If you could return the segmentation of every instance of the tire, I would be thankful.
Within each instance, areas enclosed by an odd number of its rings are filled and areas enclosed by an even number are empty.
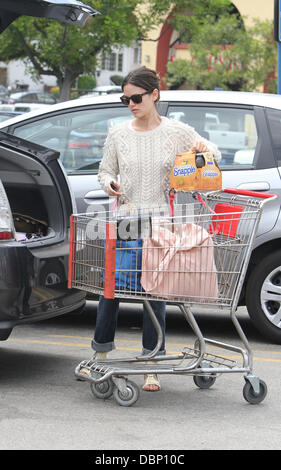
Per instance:
[[[114,388],[113,394],[116,401],[119,405],[128,407],[132,405],[138,400],[139,396],[139,389],[137,385],[134,382],[127,380],[126,384],[127,390],[127,394],[125,395],[121,393],[117,387]]]
[[[202,375],[194,375],[193,378],[194,382],[196,386],[202,389],[208,389],[215,383],[216,379],[216,375],[214,374],[204,374],[204,376],[202,372]]]
[[[244,398],[248,403],[253,404],[258,404],[262,402],[265,398],[267,394],[267,387],[264,381],[260,380],[260,389],[258,394],[255,393],[253,388],[250,382],[246,380],[246,382],[243,389],[243,394]]]
[[[40,285],[44,286],[45,287],[49,287],[53,285],[60,284],[66,281],[65,271],[62,264],[58,261],[47,261],[46,263],[40,271],[39,278]]]
[[[250,317],[255,327],[262,335],[272,342],[281,344],[281,316],[278,312],[281,308],[281,250],[272,253],[261,260],[259,264],[255,266],[251,273],[246,286],[246,306]]]
[[[114,385],[111,379],[109,379],[97,384],[98,383],[91,382],[90,386],[92,392],[94,396],[100,399],[106,399],[112,396],[114,387]]]

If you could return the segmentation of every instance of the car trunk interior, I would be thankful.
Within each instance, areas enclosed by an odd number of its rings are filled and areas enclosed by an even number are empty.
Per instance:
[[[6,148],[4,149],[0,147],[0,177],[6,192],[10,205],[15,227],[17,239],[20,241],[37,241],[43,237],[55,237],[59,234],[63,234],[64,230],[64,216],[60,196],[55,184],[47,168],[39,160]]]

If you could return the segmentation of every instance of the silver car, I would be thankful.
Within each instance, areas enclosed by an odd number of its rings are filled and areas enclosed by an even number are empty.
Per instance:
[[[216,143],[221,150],[222,158],[220,165],[223,173],[223,186],[227,187],[275,193],[279,196],[275,201],[269,203],[260,223],[240,301],[242,305],[246,305],[250,316],[255,326],[263,336],[274,342],[281,343],[281,224],[280,207],[281,185],[280,173],[281,167],[281,97],[277,95],[216,91],[163,91],[158,105],[160,114],[189,123],[203,136]],[[103,146],[109,127],[132,117],[128,109],[121,104],[119,94],[110,96],[92,97],[56,104],[44,109],[16,117],[0,124],[1,129],[16,136],[56,150],[60,152],[60,160],[66,171],[76,198],[78,212],[86,212],[89,206],[107,203],[109,198],[100,187],[97,180],[98,165],[102,157]]]

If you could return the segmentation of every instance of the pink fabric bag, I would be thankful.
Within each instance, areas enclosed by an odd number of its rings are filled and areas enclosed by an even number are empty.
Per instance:
[[[141,283],[144,290],[152,295],[163,297],[172,300],[183,300],[204,303],[215,301],[218,295],[218,290],[217,273],[214,258],[214,250],[212,238],[205,229],[192,223],[188,223],[179,226],[175,226],[175,233],[164,227],[156,226],[152,227],[152,237],[143,240],[142,257],[142,268]]]

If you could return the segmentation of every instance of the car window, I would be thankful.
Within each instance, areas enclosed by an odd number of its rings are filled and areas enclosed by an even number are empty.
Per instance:
[[[168,117],[173,118],[190,125],[203,137],[206,138],[217,145],[222,154],[222,159],[219,166],[226,168],[240,168],[247,165],[248,166],[253,164],[254,157],[257,140],[257,132],[254,115],[254,111],[246,109],[230,108],[224,107],[182,106],[169,106],[168,113]]]
[[[56,101],[56,99],[52,96],[45,93],[38,93],[37,95],[38,101],[39,103],[50,104],[54,104]]]
[[[22,93],[13,93],[10,95],[10,99],[14,100],[19,99],[22,95]]]
[[[103,107],[92,109],[85,109],[53,115],[44,116],[39,120],[18,125],[14,130],[14,134],[17,136],[56,150],[60,152],[60,159],[67,173],[97,173],[102,156],[104,143],[110,127],[129,119],[133,118],[128,108],[120,107]]]
[[[40,103],[45,103],[45,97],[44,93],[37,93],[37,101]]]
[[[272,140],[272,145],[275,158],[277,162],[278,166],[281,166],[281,111],[277,110],[273,110],[267,109],[269,110],[266,110],[268,122],[269,124],[269,128]]]
[[[45,95],[45,103],[48,104],[55,104],[57,102],[55,98],[56,97],[48,96],[46,97]]]
[[[24,96],[20,97],[20,101],[26,103],[37,103],[38,101],[38,99],[36,93],[29,93],[31,94],[23,95]]]

